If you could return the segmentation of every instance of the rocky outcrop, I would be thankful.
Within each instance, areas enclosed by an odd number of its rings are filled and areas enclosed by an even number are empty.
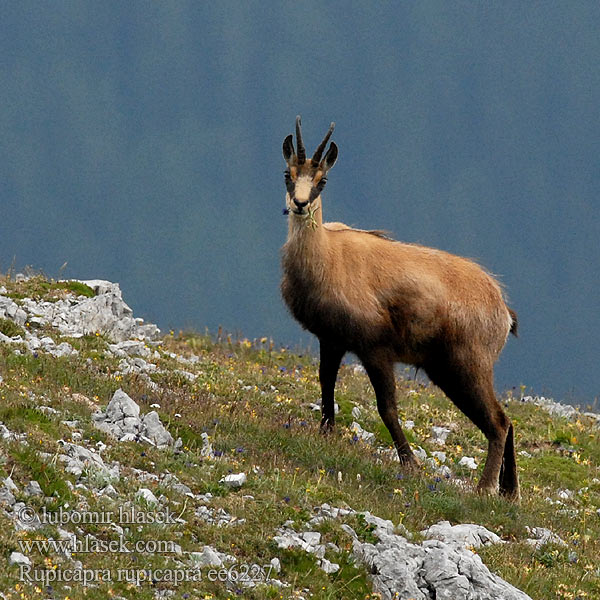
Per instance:
[[[144,416],[140,416],[140,407],[122,389],[118,389],[114,394],[105,411],[96,413],[92,416],[95,426],[109,434],[120,441],[142,441],[160,448],[171,446],[174,440],[170,433],[162,424],[157,411],[151,411]]]
[[[379,519],[374,534],[380,540],[375,544],[361,542],[356,536],[353,543],[353,553],[356,559],[366,565],[370,573],[375,591],[381,594],[382,600],[498,600],[528,600],[528,596],[493,573],[484,565],[479,556],[465,546],[475,543],[493,543],[500,538],[479,525],[461,525],[459,531],[444,521],[427,531],[440,539],[429,539],[420,544],[414,544],[401,535],[395,534],[392,522]]]
[[[92,297],[80,296],[70,296],[60,299],[55,302],[41,301],[25,298],[19,304],[10,298],[0,295],[0,318],[7,318],[22,326],[29,322],[33,327],[50,326],[56,329],[63,336],[77,338],[89,334],[101,333],[114,342],[121,342],[134,339],[147,340],[155,339],[161,332],[155,324],[144,323],[143,319],[133,317],[133,311],[123,300],[119,284],[101,280],[85,280],[81,282],[93,289],[96,295]]]

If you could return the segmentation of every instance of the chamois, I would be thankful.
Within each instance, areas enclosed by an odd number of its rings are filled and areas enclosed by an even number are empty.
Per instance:
[[[301,119],[296,117],[296,151],[291,133],[283,142],[283,155],[287,165],[285,175],[288,236],[282,250],[282,296],[290,311],[303,327],[316,335],[320,343],[319,375],[322,393],[321,431],[326,432],[334,427],[334,388],[341,361],[346,352],[353,352],[363,364],[373,386],[379,413],[393,439],[401,464],[413,469],[419,465],[399,424],[396,403],[394,365],[398,361],[419,367],[483,433],[488,441],[488,455],[478,487],[481,494],[501,493],[514,501],[520,498],[514,443],[513,425],[496,399],[493,384],[493,368],[510,332],[517,336],[517,315],[506,305],[500,285],[491,275],[473,261],[432,248],[392,240],[380,232],[355,229],[340,223],[322,223],[322,195],[328,172],[336,162],[339,147],[333,142],[322,156],[335,127],[333,123],[312,157],[308,160],[302,138]]]

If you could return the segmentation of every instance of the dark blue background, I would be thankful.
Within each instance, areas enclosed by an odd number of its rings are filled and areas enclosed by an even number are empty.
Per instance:
[[[509,341],[496,374],[499,389],[522,383],[559,398],[591,403],[600,390],[600,372],[597,368],[599,324],[600,70],[600,7],[597,2],[435,2],[366,4],[357,2],[78,2],[4,2],[0,22],[0,269],[30,264],[55,277],[66,260],[65,276],[118,280],[135,311],[164,327],[225,328],[251,336],[268,335],[291,345],[309,343],[284,310],[279,295],[279,249],[285,238],[282,142],[300,112],[310,152],[334,119],[340,158],[330,177],[324,204],[326,218],[368,228],[384,228],[403,240],[423,243],[472,257],[500,275],[521,321],[521,338]]]

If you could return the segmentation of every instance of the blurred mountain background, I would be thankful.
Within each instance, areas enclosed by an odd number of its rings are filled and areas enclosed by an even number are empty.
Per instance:
[[[429,245],[477,259],[501,278],[520,319],[520,339],[509,341],[496,372],[498,389],[522,385],[560,400],[591,404],[600,392],[599,352],[600,178],[600,6],[597,2],[487,3],[433,1],[379,5],[354,2],[182,2],[4,2],[0,27],[0,271],[32,265],[53,276],[118,280],[134,310],[165,328],[226,329],[251,337],[267,335],[292,346],[318,346],[288,316],[279,295],[279,249],[285,238],[282,139],[293,130],[295,114],[302,114],[305,139],[310,153],[334,119],[340,155],[324,196],[325,218],[363,227],[388,229],[397,239]]]

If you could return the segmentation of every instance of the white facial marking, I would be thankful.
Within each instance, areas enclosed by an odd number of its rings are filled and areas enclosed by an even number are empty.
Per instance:
[[[308,176],[302,176],[297,179],[295,186],[295,197],[299,202],[303,202],[308,201],[313,185],[312,178]]]

